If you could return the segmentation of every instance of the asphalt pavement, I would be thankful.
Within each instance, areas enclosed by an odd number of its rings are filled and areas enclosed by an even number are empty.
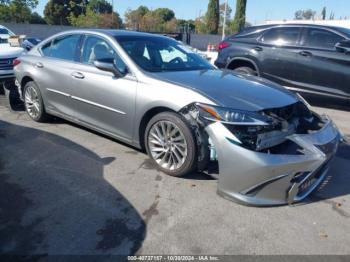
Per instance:
[[[96,133],[59,119],[54,119],[47,123],[34,123],[22,110],[11,111],[0,98],[0,254],[75,254],[84,255],[101,254],[105,255],[118,254],[308,254],[350,254],[350,145],[342,144],[325,182],[310,198],[298,205],[269,208],[245,207],[221,198],[216,194],[217,182],[203,174],[192,174],[187,178],[170,177],[155,169],[145,154],[133,148]],[[350,113],[346,111],[317,108],[318,112],[328,112],[346,136],[350,139]]]

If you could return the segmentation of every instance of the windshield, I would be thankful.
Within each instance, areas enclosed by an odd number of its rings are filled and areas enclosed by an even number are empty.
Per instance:
[[[201,70],[206,69],[212,69],[213,67],[210,63],[205,60],[185,46],[174,40],[162,37],[134,36],[117,36],[116,38],[119,43],[135,63],[143,69],[149,72],[179,71]]]
[[[5,28],[0,28],[0,34],[7,35],[13,35],[13,33],[12,32]]]
[[[346,36],[350,38],[350,29],[346,28],[339,28],[337,29],[346,35]]]

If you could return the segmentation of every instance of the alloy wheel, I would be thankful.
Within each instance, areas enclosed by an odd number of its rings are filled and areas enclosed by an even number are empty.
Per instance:
[[[149,149],[153,159],[163,168],[169,170],[175,170],[181,168],[185,161],[187,156],[187,143],[185,137],[177,125],[169,121],[157,121],[152,127],[149,132],[148,137],[148,141]]]
[[[31,117],[35,119],[36,118],[40,115],[41,111],[40,106],[40,102],[38,94],[34,87],[30,86],[28,86],[25,90],[24,101],[25,99],[25,105],[28,113]]]

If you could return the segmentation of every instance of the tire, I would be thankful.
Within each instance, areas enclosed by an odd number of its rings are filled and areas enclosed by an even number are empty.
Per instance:
[[[31,119],[37,122],[45,122],[48,118],[48,116],[45,110],[44,104],[40,90],[34,81],[29,81],[25,86],[23,91],[23,95],[25,107],[27,113]],[[35,114],[33,113],[36,112]]]
[[[234,71],[241,74],[250,75],[256,76],[258,75],[256,71],[253,69],[249,67],[237,67],[239,68],[235,68]]]
[[[13,111],[23,111],[24,107],[24,103],[23,102],[20,98],[20,95],[18,91],[17,86],[13,83],[15,82],[6,82],[8,83],[4,84],[4,89],[6,100],[6,106]]]
[[[158,169],[169,175],[177,177],[181,177],[186,175],[194,170],[196,166],[197,152],[196,141],[192,131],[183,118],[178,114],[171,112],[164,112],[156,115],[150,120],[146,128],[145,137],[145,147],[149,156]],[[162,133],[171,134],[167,138],[162,137]]]

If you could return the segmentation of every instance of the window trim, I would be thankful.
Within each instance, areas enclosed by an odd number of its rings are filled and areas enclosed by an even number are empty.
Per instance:
[[[300,43],[302,38],[303,28],[303,26],[297,25],[291,25],[283,26],[285,25],[280,26],[280,25],[278,26],[274,26],[267,29],[262,32],[262,33],[257,39],[258,42],[264,45],[278,47],[282,48],[285,47],[300,47]],[[277,29],[282,29],[291,28],[298,28],[299,30],[299,32],[297,40],[295,44],[291,44],[277,45],[269,43],[263,42],[262,39],[269,31]]]
[[[313,29],[316,30],[321,30],[329,32],[337,35],[343,38],[343,40],[349,39],[348,38],[336,31],[328,28],[323,28],[310,26],[306,26],[308,27],[303,28],[302,36],[300,40],[300,45],[302,48],[316,50],[332,51],[336,51],[335,47],[331,48],[316,47],[305,45],[303,45],[303,44],[307,38],[307,35],[308,31]]]

